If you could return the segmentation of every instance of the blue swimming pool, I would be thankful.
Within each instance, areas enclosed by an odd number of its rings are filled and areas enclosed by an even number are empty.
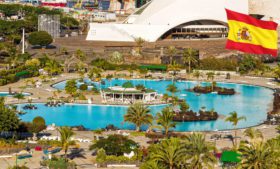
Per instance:
[[[0,92],[0,97],[11,97],[14,96],[8,93],[10,92]],[[25,96],[29,96],[32,94],[28,93],[21,93]]]
[[[228,83],[217,83],[217,85],[221,87],[234,88],[238,94],[231,96],[223,96],[212,93],[198,96],[191,92],[184,90],[195,86],[198,82],[186,81],[188,82],[182,81],[175,84],[181,90],[176,95],[182,99],[186,99],[192,110],[197,111],[202,107],[206,107],[207,110],[214,108],[221,116],[217,121],[205,122],[190,122],[178,123],[175,129],[177,131],[194,131],[223,130],[231,129],[234,127],[229,123],[224,121],[224,117],[228,115],[230,112],[234,111],[238,112],[239,116],[246,116],[248,120],[239,122],[237,128],[243,128],[260,124],[266,119],[266,114],[272,105],[273,99],[273,90],[266,88],[257,86]],[[26,114],[21,116],[21,119],[25,121],[31,121],[36,116],[41,116],[45,118],[47,123],[50,124],[54,123],[61,126],[66,125],[68,126],[83,125],[88,128],[93,129],[102,128],[109,124],[113,124],[123,129],[134,129],[134,125],[123,122],[123,116],[127,110],[127,106],[114,106],[92,105],[73,105],[67,104],[63,106],[56,108],[45,107],[43,104],[37,104],[38,108],[37,110],[27,110]],[[166,80],[162,81],[150,80],[130,80],[134,85],[138,84],[142,84],[157,91],[159,93],[165,93],[166,86],[173,82]],[[105,88],[109,86],[121,85],[128,80],[121,79],[114,79],[110,81],[105,80],[105,84],[101,85],[95,83],[97,87]],[[154,115],[167,105],[160,105],[158,106],[150,106],[152,114]],[[54,85],[53,87],[59,89],[63,89],[66,82],[62,82]],[[18,108],[22,109],[23,105],[19,105]],[[85,80],[86,83],[92,83],[88,80]],[[202,83],[202,85],[206,85],[208,83]]]

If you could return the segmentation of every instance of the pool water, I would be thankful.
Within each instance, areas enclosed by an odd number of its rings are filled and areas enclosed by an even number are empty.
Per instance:
[[[0,97],[11,97],[14,95],[10,95],[9,92],[0,92]],[[25,96],[29,96],[32,94],[28,93],[21,93]]]
[[[186,122],[178,123],[174,130],[179,131],[199,131],[222,130],[234,129],[230,122],[225,122],[224,119],[230,112],[235,111],[237,112],[239,116],[245,116],[248,120],[239,122],[237,128],[243,128],[258,125],[266,119],[266,114],[269,110],[273,101],[273,90],[266,88],[257,86],[229,83],[217,83],[217,85],[221,87],[234,88],[237,94],[229,96],[218,95],[214,93],[197,95],[185,90],[195,86],[198,82],[188,81],[183,81],[175,83],[180,92],[176,93],[178,97],[186,100],[192,110],[197,111],[203,107],[209,110],[214,108],[220,116],[218,120],[214,121],[194,122]],[[25,115],[20,116],[23,121],[32,121],[33,118],[37,116],[43,116],[48,124],[56,123],[56,125],[63,126],[67,125],[68,126],[83,125],[87,128],[94,129],[105,128],[109,123],[123,129],[135,129],[134,125],[123,122],[123,116],[126,112],[127,108],[126,106],[89,105],[66,104],[60,107],[53,108],[44,106],[43,104],[35,104],[39,108],[36,110],[27,110]],[[166,80],[161,81],[151,80],[129,80],[135,85],[142,84],[149,88],[156,90],[160,94],[166,93],[165,88],[173,82]],[[128,80],[120,79],[114,79],[110,81],[105,80],[105,84],[103,85],[95,83],[97,87],[106,88],[110,86],[121,85]],[[157,106],[150,106],[152,115],[154,115],[167,105],[159,105]],[[53,85],[54,88],[60,89],[64,89],[66,81]],[[21,104],[17,108],[21,110],[24,105]],[[93,83],[88,80],[85,80],[86,83]],[[208,83],[201,83],[201,85],[205,85]],[[147,129],[144,125],[142,129]]]

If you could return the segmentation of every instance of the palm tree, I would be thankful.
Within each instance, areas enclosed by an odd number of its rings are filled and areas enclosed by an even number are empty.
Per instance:
[[[166,90],[171,93],[172,93],[172,97],[174,97],[175,93],[177,93],[179,91],[176,85],[175,84],[171,84],[167,86]]]
[[[177,138],[169,138],[171,139],[163,140],[161,143],[151,146],[150,150],[149,159],[157,163],[157,167],[160,168],[166,168],[173,169],[180,168],[183,162],[184,162],[184,158],[187,152],[183,143]],[[155,165],[154,163],[153,166]]]
[[[97,67],[94,67],[89,71],[88,76],[91,80],[98,81],[100,81],[102,76],[101,74],[103,71],[103,70]]]
[[[214,89],[214,85],[213,81],[215,76],[215,73],[213,72],[208,72],[206,73],[207,79],[207,80],[211,80],[211,82],[212,92]]]
[[[137,38],[134,39],[134,40],[137,46],[137,52],[140,56],[142,52],[142,47],[145,42],[145,40],[143,38],[139,37]]]
[[[176,55],[177,51],[177,50],[175,46],[169,46],[167,52],[170,58],[171,58],[170,63],[173,63],[174,61],[174,56]]]
[[[24,100],[25,98],[23,94],[22,93],[18,93],[13,96],[14,98],[18,99],[18,103],[21,101],[19,100]]]
[[[162,100],[166,103],[167,103],[169,98],[170,98],[168,94],[166,92],[164,95],[163,93]]]
[[[179,102],[179,98],[176,96],[172,96],[171,99],[172,108],[174,109],[177,105],[178,107]]]
[[[86,69],[87,65],[84,63],[80,61],[81,62],[77,63],[76,67],[79,75],[80,77],[80,81],[83,81],[86,71]]]
[[[168,133],[170,128],[175,128],[177,123],[173,122],[173,116],[174,116],[173,112],[170,107],[165,107],[167,108],[164,108],[161,112],[157,113],[157,121],[156,119],[157,124],[161,126],[164,130],[165,131],[165,135],[168,136]]]
[[[189,168],[195,169],[210,168],[214,168],[214,166],[213,165],[217,163],[217,160],[213,152],[215,151],[215,147],[212,143],[208,142],[206,142],[205,137],[203,134],[199,133],[193,133],[195,134],[188,135],[186,139],[186,146],[187,154],[186,152],[187,158],[190,163],[188,163]]]
[[[193,72],[193,75],[197,80],[199,82],[199,78],[202,77],[202,73],[199,73],[201,72],[197,70]],[[198,87],[200,84],[200,83],[198,83]]]
[[[187,48],[189,49],[184,49],[183,52],[183,60],[185,64],[188,64],[188,71],[190,74],[191,70],[191,65],[192,63],[196,63],[197,62],[197,58],[196,60],[195,56],[197,53],[196,51],[191,48]]]
[[[168,71],[171,71],[172,73],[172,82],[174,82],[174,78],[177,74],[178,70],[179,72],[181,68],[181,65],[177,64],[176,61],[172,61],[171,64],[168,65]]]
[[[237,132],[236,127],[239,122],[239,121],[244,120],[246,120],[246,117],[244,116],[238,117],[238,116],[237,112],[231,112],[229,116],[225,119],[225,121],[230,122],[232,123],[235,129],[235,137],[233,141],[234,144],[237,145],[234,140],[235,140],[237,136]]]
[[[261,169],[272,168],[276,167],[275,169],[277,168],[275,165],[275,160],[276,160],[274,152],[271,151],[270,147],[265,144],[262,142],[255,144],[250,144],[242,143],[239,148],[238,151],[240,152],[241,156],[241,161],[238,167],[238,168],[247,169]]]
[[[253,143],[259,139],[261,139],[262,141],[263,137],[262,132],[258,129],[251,128],[247,128],[244,132],[244,135],[250,138],[250,139]]]
[[[150,109],[146,106],[139,102],[140,103],[135,103],[128,108],[127,112],[124,116],[124,121],[126,122],[130,122],[135,124],[136,126],[136,131],[140,131],[140,127],[143,125],[148,124],[148,125],[152,124],[153,118],[153,117],[150,113]]]
[[[280,77],[280,65],[278,62],[277,67],[274,68],[273,71],[274,74],[276,79],[279,79]]]
[[[71,139],[74,135],[75,133],[70,129],[72,128],[66,127],[62,127],[58,128],[58,130],[59,134],[60,132],[61,138],[61,143],[62,147],[64,150],[65,161],[67,158],[67,152],[70,145],[72,145],[71,142],[72,142]]]
[[[61,68],[61,67],[57,61],[53,59],[48,60],[45,64],[45,67],[44,68],[48,73],[51,77],[56,73],[60,73],[62,71]]]
[[[83,61],[86,59],[86,55],[82,50],[78,49],[77,49],[75,53],[75,56],[78,60]]]

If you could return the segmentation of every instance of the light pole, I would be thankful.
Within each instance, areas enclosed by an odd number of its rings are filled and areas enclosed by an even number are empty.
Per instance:
[[[26,53],[25,52],[25,28],[23,28],[22,31],[22,54]]]

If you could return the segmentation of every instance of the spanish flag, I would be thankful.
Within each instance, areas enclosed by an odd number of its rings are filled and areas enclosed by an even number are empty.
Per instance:
[[[228,38],[226,46],[227,50],[228,49],[238,50],[246,53],[255,54],[269,54],[273,56],[277,56],[278,46],[277,23],[270,21],[264,21],[256,19],[253,17],[226,9],[227,16],[229,29]]]

